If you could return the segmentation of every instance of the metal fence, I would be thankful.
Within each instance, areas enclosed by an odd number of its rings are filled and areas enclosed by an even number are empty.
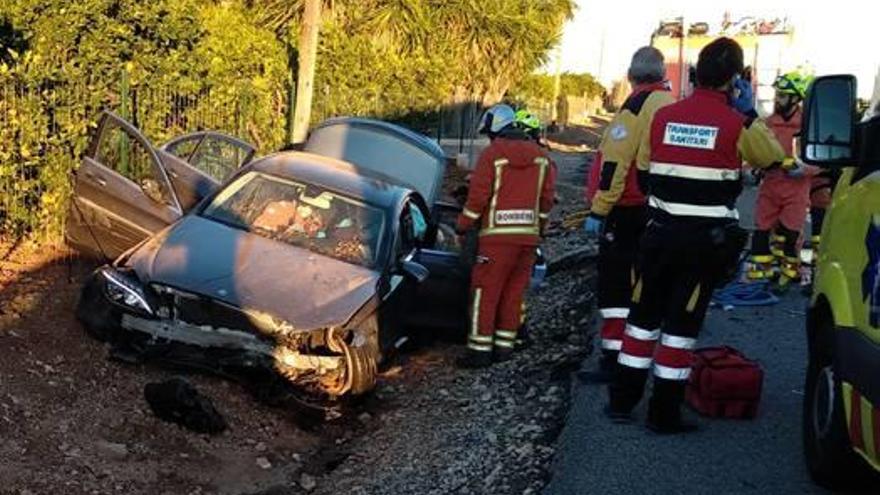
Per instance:
[[[72,188],[71,177],[89,143],[102,109],[114,111],[140,129],[148,139],[157,144],[187,132],[210,129],[241,137],[271,152],[284,143],[288,95],[279,95],[271,101],[256,101],[254,95],[243,92],[236,94],[203,91],[195,93],[176,90],[172,87],[129,87],[125,75],[109,86],[93,79],[53,86],[44,84],[37,86],[10,79],[0,79],[0,239],[30,236],[41,242],[59,240],[63,230],[66,207]]]

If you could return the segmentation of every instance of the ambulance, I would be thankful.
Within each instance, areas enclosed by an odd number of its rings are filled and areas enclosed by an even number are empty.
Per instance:
[[[803,439],[806,463],[815,482],[832,489],[852,488],[856,485],[874,485],[879,491],[880,455],[880,117],[876,98],[862,120],[857,115],[855,78],[849,74],[816,78],[807,96],[799,149],[800,159],[806,163],[838,171],[840,175],[821,233],[822,239],[816,258],[816,275],[807,318],[809,353],[803,408]]]

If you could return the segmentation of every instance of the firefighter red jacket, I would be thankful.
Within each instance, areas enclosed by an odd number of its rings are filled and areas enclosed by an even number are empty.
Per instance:
[[[526,136],[518,133],[509,133],[496,138],[480,156],[471,178],[468,197],[463,211],[458,220],[458,229],[467,231],[479,222],[481,243],[502,243],[524,245],[535,245],[539,243],[542,228],[553,205],[556,168],[544,151]]]

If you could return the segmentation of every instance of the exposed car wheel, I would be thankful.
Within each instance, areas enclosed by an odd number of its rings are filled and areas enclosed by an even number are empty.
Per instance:
[[[75,315],[84,327],[87,333],[96,339],[103,342],[113,342],[118,335],[121,318],[120,313],[104,298],[103,281],[100,276],[92,275],[82,288]]]
[[[852,450],[847,429],[841,383],[839,377],[835,375],[830,348],[824,348],[811,352],[806,379],[802,427],[805,457],[810,474],[815,482],[829,489],[853,488],[871,478],[871,473],[864,460]],[[826,328],[819,331],[834,331]]]

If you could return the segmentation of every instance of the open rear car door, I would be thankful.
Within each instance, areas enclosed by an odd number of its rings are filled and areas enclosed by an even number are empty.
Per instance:
[[[120,117],[110,112],[104,112],[101,116],[96,134],[75,175],[74,194],[70,203],[66,234],[66,241],[79,251],[102,258],[114,259],[127,249],[178,219],[202,199],[217,189],[224,180],[253,158],[255,150],[250,144],[219,132],[205,131],[184,135],[156,149],[139,130]]]

